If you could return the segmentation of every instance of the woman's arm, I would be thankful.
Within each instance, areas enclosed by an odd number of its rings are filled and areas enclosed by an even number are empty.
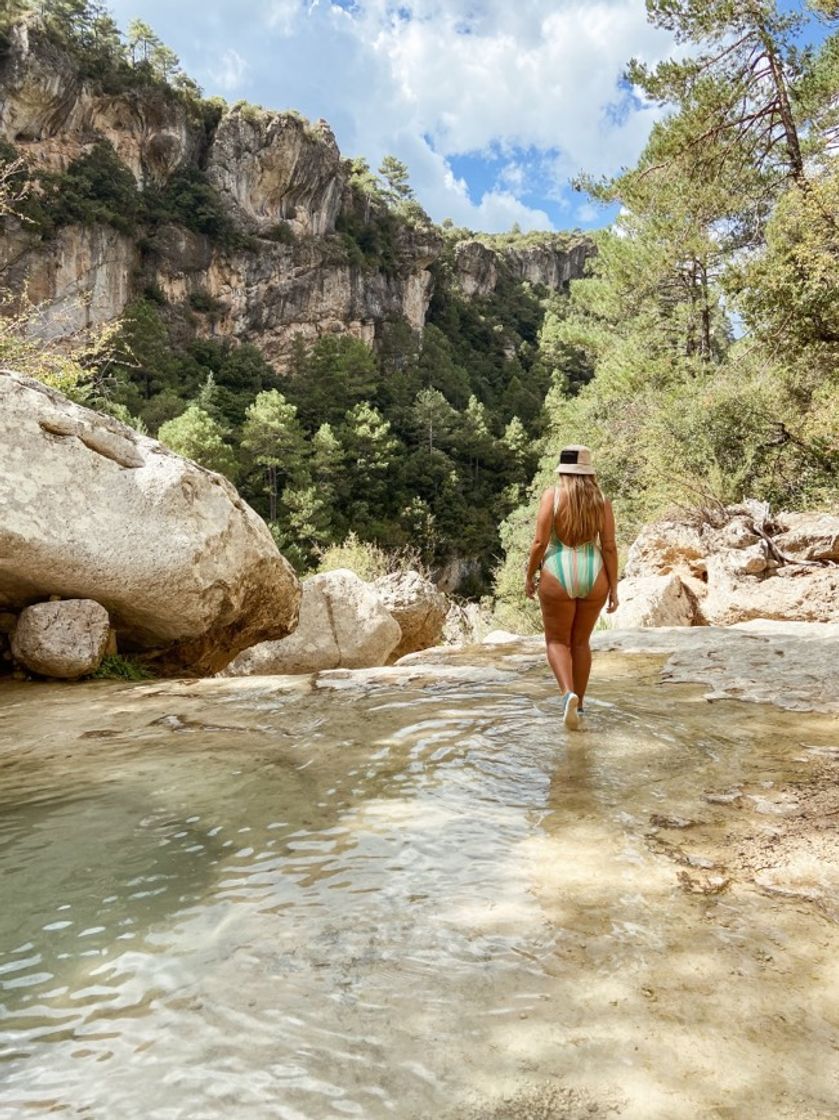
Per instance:
[[[601,550],[604,566],[609,582],[609,596],[607,608],[607,613],[613,613],[618,608],[618,557],[615,536],[615,523],[611,502],[606,499],[604,507],[604,522],[600,537]]]
[[[550,489],[543,493],[537,517],[535,533],[528,562],[525,584],[525,591],[528,598],[534,598],[536,589],[535,582],[535,575],[541,563],[550,538],[553,518],[554,491]]]

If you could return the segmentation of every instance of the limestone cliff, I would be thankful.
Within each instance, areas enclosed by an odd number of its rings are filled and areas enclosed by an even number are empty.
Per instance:
[[[350,184],[350,169],[325,121],[313,125],[293,113],[271,112],[245,105],[229,107],[193,102],[160,84],[120,89],[84,77],[72,57],[32,20],[13,27],[0,60],[0,138],[17,149],[33,167],[61,173],[104,139],[134,178],[139,196],[166,190],[175,175],[194,173],[214,191],[236,236],[221,239],[167,220],[139,226],[135,234],[120,232],[101,221],[65,222],[45,238],[26,225],[7,220],[0,242],[0,286],[22,291],[43,305],[42,329],[54,335],[116,318],[134,296],[151,289],[164,295],[174,316],[180,314],[197,334],[253,341],[281,369],[297,335],[309,342],[324,334],[346,332],[372,343],[385,322],[399,317],[421,332],[435,283],[431,266],[442,250],[442,237],[432,225],[391,219],[377,200],[367,198]],[[581,274],[588,248],[584,242],[564,252],[551,246],[493,247],[469,240],[456,248],[455,284],[466,297],[492,293],[499,274],[560,289]],[[367,232],[386,223],[387,261],[359,250]]]
[[[487,296],[495,291],[500,277],[504,275],[514,280],[527,282],[553,290],[566,290],[570,281],[583,275],[586,261],[593,251],[592,243],[583,237],[560,241],[554,237],[546,237],[543,244],[489,244],[477,238],[462,241],[455,247],[454,262],[454,276],[459,289],[467,298]]]

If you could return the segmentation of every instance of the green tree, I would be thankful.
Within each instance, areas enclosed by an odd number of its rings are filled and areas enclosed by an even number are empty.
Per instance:
[[[233,449],[225,440],[223,430],[219,424],[197,404],[191,404],[182,414],[164,423],[158,433],[158,439],[177,453],[209,469],[226,475],[231,481],[236,481],[237,465]]]
[[[142,61],[148,63],[156,50],[162,47],[161,41],[147,22],[134,18],[128,25],[126,37],[126,43],[132,66]]]
[[[322,423],[326,422],[337,428],[343,421],[347,412],[360,402],[373,398],[380,378],[375,355],[365,343],[349,335],[326,335],[318,340],[308,352],[302,342],[294,349],[287,384],[287,394],[297,407],[301,422],[307,430],[314,431]]]
[[[304,432],[297,418],[297,409],[277,390],[268,390],[259,394],[247,410],[241,436],[241,446],[263,471],[269,500],[268,520],[275,523],[278,512],[278,498],[283,481],[298,486],[304,471],[306,449]]]
[[[414,199],[414,192],[410,184],[410,178],[407,166],[393,155],[385,155],[379,168],[379,174],[388,186],[385,192],[387,198],[393,202],[399,202]]]
[[[457,427],[458,415],[438,389],[428,388],[420,391],[416,396],[413,408],[413,419],[416,432],[430,454],[437,448],[444,449],[450,447]]]
[[[387,523],[395,488],[392,472],[399,447],[398,441],[393,437],[390,424],[373,405],[365,401],[357,404],[347,412],[341,431],[341,440],[346,450],[348,492],[347,497],[348,521],[361,536],[374,539],[382,533]]]
[[[168,83],[179,70],[180,62],[175,52],[161,41],[153,46],[149,56],[149,62],[155,74],[164,82]]]
[[[836,112],[834,66],[825,66],[825,59],[835,52],[831,39],[821,51],[800,50],[797,39],[808,18],[805,10],[782,10],[775,0],[646,0],[651,23],[674,32],[679,40],[696,47],[687,57],[666,60],[653,68],[632,60],[626,76],[649,97],[663,105],[676,105],[679,109],[654,128],[645,158],[629,176],[637,184],[678,167],[697,187],[703,183],[712,187],[722,216],[739,210],[738,234],[743,242],[759,239],[772,202],[791,180],[803,186],[808,177],[805,155],[823,151],[828,138],[817,124]]]
[[[99,140],[88,151],[72,161],[64,173],[42,172],[39,178],[41,188],[40,209],[45,216],[45,233],[61,226],[78,223],[87,226],[99,223],[107,224],[127,235],[135,231],[140,205],[140,196],[133,175],[119,158],[109,141]]]

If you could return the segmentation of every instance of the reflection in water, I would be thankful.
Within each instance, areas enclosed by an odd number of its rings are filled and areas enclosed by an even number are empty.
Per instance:
[[[831,1041],[836,1039],[837,930],[817,913],[740,887],[712,899],[682,891],[674,863],[650,843],[651,817],[665,813],[696,824],[709,863],[724,858],[731,806],[703,800],[703,791],[787,776],[791,738],[828,749],[829,727],[751,707],[746,723],[737,704],[708,706],[695,689],[652,687],[654,661],[601,658],[586,732],[569,736],[559,722],[555,694],[540,660],[483,653],[451,656],[438,666],[295,680],[247,679],[141,685],[8,687],[0,752],[0,1118],[56,1113],[125,1118],[246,1118],[588,1116],[596,1109],[625,1117],[822,1117],[831,1098]]]

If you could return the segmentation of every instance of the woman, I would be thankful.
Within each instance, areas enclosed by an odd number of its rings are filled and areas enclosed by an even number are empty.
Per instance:
[[[528,563],[525,588],[528,597],[533,598],[536,592],[535,575],[542,568],[538,588],[545,632],[547,659],[563,693],[563,721],[568,728],[577,730],[591,667],[590,635],[608,597],[608,613],[617,609],[617,556],[614,520],[611,503],[605,499],[597,483],[589,449],[579,444],[562,449],[557,469],[558,485],[544,492],[537,517],[536,531]]]

